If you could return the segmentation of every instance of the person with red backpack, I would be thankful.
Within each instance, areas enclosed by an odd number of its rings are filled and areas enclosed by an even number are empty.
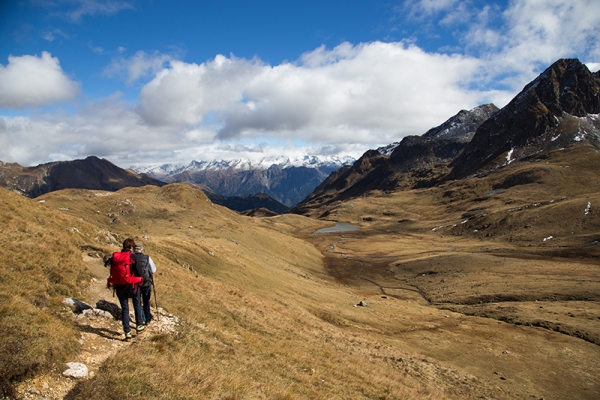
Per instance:
[[[143,322],[141,302],[140,301],[140,290],[143,282],[143,278],[136,275],[136,270],[133,266],[135,263],[132,250],[135,244],[134,239],[128,238],[123,243],[123,249],[119,252],[115,252],[109,260],[111,266],[110,275],[107,281],[107,288],[112,288],[117,295],[122,309],[122,322],[126,341],[130,341],[132,337],[131,332],[129,310],[129,298],[132,298],[136,323],[136,333],[142,333],[145,329]]]

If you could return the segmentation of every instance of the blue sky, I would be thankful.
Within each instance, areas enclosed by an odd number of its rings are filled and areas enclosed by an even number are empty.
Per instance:
[[[0,160],[28,165],[98,155],[122,167],[246,157],[252,160],[283,155],[360,156],[364,151],[401,140],[405,135],[419,135],[460,111],[491,101],[501,108],[530,81],[559,58],[577,57],[592,70],[600,68],[600,2],[593,0],[548,0],[472,1],[448,0],[362,1],[284,1],[26,0],[0,2]]]

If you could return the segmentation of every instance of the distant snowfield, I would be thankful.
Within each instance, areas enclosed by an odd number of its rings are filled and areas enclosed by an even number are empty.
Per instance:
[[[131,169],[140,173],[145,173],[157,178],[165,177],[174,174],[186,171],[225,170],[230,170],[230,169],[243,171],[254,170],[266,170],[276,165],[282,169],[294,167],[320,168],[325,167],[340,167],[351,164],[355,161],[355,157],[347,156],[340,157],[336,156],[307,156],[292,158],[283,156],[279,157],[267,157],[254,162],[246,158],[228,160],[194,161],[187,165],[163,164],[165,165],[141,167],[132,166]]]

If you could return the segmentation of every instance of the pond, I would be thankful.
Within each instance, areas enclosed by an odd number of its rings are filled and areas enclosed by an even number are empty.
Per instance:
[[[359,226],[353,225],[349,223],[339,223],[335,225],[335,226],[323,228],[316,231],[311,235],[313,235],[327,233],[333,233],[340,232],[353,231],[359,229]]]

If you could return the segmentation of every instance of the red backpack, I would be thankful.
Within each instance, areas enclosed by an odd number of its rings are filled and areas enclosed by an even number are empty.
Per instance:
[[[107,280],[107,287],[113,287],[119,285],[126,285],[131,284],[135,289],[135,285],[143,283],[143,278],[131,275],[132,253],[130,252],[115,252],[112,256],[110,275]]]

